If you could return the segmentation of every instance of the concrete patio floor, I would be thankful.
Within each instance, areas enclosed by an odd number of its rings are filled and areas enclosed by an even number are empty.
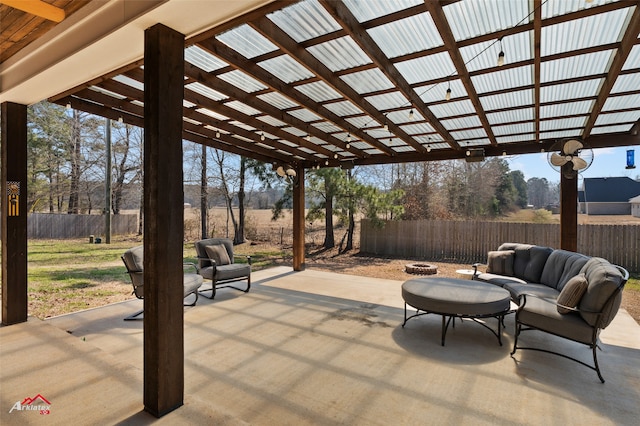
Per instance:
[[[246,294],[230,290],[221,290],[214,301],[202,298],[195,307],[185,308],[185,406],[157,420],[142,410],[143,321],[124,322],[122,318],[142,307],[142,301],[134,300],[41,321],[31,317],[27,323],[0,328],[0,424],[117,424],[314,425],[535,424],[636,425],[640,414],[640,327],[623,309],[601,336],[603,350],[598,355],[606,383],[601,385],[594,371],[557,356],[531,351],[519,351],[512,359],[509,355],[513,342],[513,314],[507,318],[502,348],[490,332],[468,320],[448,331],[445,348],[440,345],[440,316],[428,315],[412,320],[402,329],[403,303],[400,293],[401,282],[315,271],[292,272],[290,268],[281,267],[255,272],[251,292]],[[536,331],[523,335],[523,342],[562,347],[562,351],[590,362],[589,348]],[[47,416],[27,411],[10,411],[16,402],[40,394],[52,404]]]

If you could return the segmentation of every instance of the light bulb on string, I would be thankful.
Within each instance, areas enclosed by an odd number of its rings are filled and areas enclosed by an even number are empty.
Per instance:
[[[220,131],[218,130],[216,130],[216,138],[220,138]]]
[[[503,50],[502,43],[502,38],[501,36],[499,40],[500,42],[500,51],[498,55],[497,64],[499,66],[503,66],[505,61],[505,54]]]
[[[264,141],[265,139],[264,131],[263,133],[262,131],[260,138],[261,141]]]
[[[410,120],[413,120],[414,116],[414,112],[412,107],[409,112],[408,116]]]
[[[451,99],[451,95],[452,91],[451,91],[450,87],[446,90],[445,99],[447,101],[449,101]]]

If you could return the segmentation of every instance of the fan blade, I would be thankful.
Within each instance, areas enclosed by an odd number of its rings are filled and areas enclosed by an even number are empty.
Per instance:
[[[583,159],[579,157],[574,157],[572,161],[573,165],[573,170],[579,171],[588,167],[588,163]]]
[[[565,156],[557,154],[558,153],[553,153],[550,159],[551,163],[555,166],[560,167],[567,163],[567,160]]]
[[[580,141],[573,139],[567,141],[564,145],[563,150],[564,153],[570,155],[574,155],[578,152],[577,151],[583,148],[583,144]]]

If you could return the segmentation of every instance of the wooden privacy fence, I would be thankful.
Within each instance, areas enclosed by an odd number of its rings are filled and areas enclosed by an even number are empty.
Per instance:
[[[556,248],[560,248],[560,224],[519,223],[474,221],[433,221],[427,220],[405,221],[386,221],[383,227],[376,227],[368,220],[361,221],[360,251],[366,253],[432,260],[453,261],[461,263],[486,262],[487,251],[496,250],[502,243],[509,242],[534,244]],[[578,225],[578,252],[591,256],[602,257],[633,272],[640,272],[640,225]]]
[[[101,215],[46,214],[42,213],[34,213],[29,215],[27,222],[27,232],[28,238],[39,239],[48,239],[87,238],[91,235],[100,236],[104,235],[105,227],[105,217]],[[133,214],[120,214],[111,216],[111,221],[112,235],[124,235],[137,232],[138,222],[137,215]]]

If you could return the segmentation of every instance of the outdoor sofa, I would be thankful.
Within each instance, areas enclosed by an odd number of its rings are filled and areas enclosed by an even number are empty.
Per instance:
[[[511,293],[512,300],[517,303],[515,339],[512,355],[519,349],[531,349],[555,354],[575,361],[596,371],[600,380],[605,383],[598,365],[596,353],[599,333],[611,323],[619,308],[622,297],[622,291],[630,274],[623,268],[598,257],[590,257],[579,253],[528,244],[504,243],[497,250],[488,252],[486,272],[476,272],[473,278],[503,287]],[[539,330],[587,345],[593,350],[593,365],[549,349],[518,346],[519,333],[526,330]],[[474,264],[474,270],[477,271],[479,264]]]
[[[223,238],[210,238],[194,242],[198,260],[198,274],[202,276],[205,280],[211,280],[211,288],[204,288],[199,291],[201,295],[210,299],[215,298],[217,288],[232,288],[246,293],[249,292],[251,285],[251,257],[247,256],[247,263],[236,263],[235,258],[232,239]],[[246,287],[242,288],[229,284],[246,280]],[[210,295],[204,292],[210,292]]]

